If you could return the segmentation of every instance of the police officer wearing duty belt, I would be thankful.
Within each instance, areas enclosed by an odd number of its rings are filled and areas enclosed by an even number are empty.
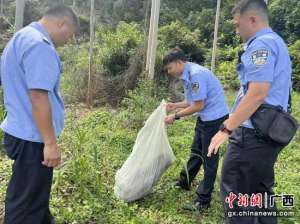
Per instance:
[[[177,186],[189,191],[191,183],[196,176],[202,164],[204,168],[204,177],[197,190],[197,197],[192,208],[200,210],[209,207],[217,172],[219,157],[218,153],[209,158],[207,157],[208,147],[212,137],[216,134],[220,126],[228,117],[228,109],[223,89],[219,81],[211,71],[195,63],[188,62],[184,53],[180,48],[174,48],[164,57],[164,64],[169,74],[177,78],[181,79],[184,89],[185,97],[185,101],[167,104],[167,111],[174,111],[179,108],[181,111],[168,115],[165,119],[165,124],[172,124],[177,119],[196,113],[198,118],[195,129],[195,135],[191,149],[191,153],[187,165],[187,174],[185,170],[180,173],[180,177]]]
[[[263,102],[275,106],[280,106],[286,111],[288,107],[288,103],[291,86],[291,63],[287,46],[280,36],[275,33],[268,25],[268,12],[266,3],[262,0],[242,0],[235,7],[232,12],[234,24],[236,28],[236,32],[241,38],[244,43],[244,51],[240,59],[240,63],[237,67],[237,72],[239,76],[241,87],[234,104],[230,117],[224,122],[219,131],[213,138],[209,147],[208,156],[212,156],[217,153],[220,146],[229,138],[229,143],[223,163],[221,181],[221,196],[225,212],[231,211],[227,200],[231,192],[238,197],[239,193],[250,195],[260,193],[263,195],[263,202],[273,194],[272,188],[274,184],[274,165],[277,159],[279,153],[283,147],[258,137],[252,124],[250,118]],[[276,217],[232,217],[226,219],[230,223],[242,224],[267,223],[273,224],[277,223]],[[249,210],[250,206],[245,208],[240,207],[234,202],[232,210]],[[276,209],[268,205],[264,209],[271,210]],[[259,206],[251,209],[259,210]]]

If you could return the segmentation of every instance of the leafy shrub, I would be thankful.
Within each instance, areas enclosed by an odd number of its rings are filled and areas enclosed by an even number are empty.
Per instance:
[[[199,31],[195,31],[193,32],[186,26],[182,23],[178,21],[174,22],[171,23],[171,24],[161,27],[159,31],[159,47],[165,50],[176,47],[177,46],[179,47],[186,53],[190,60],[201,64],[205,61],[205,57],[206,49],[203,44],[199,43],[198,37],[199,35]]]
[[[124,99],[121,105],[123,107],[123,111],[118,115],[121,120],[125,121],[125,127],[136,128],[138,129],[142,127],[144,122],[147,118],[159,104],[161,100],[164,96],[154,92],[154,85],[152,81],[147,79],[143,79],[145,80],[141,80],[137,88],[128,92],[128,96]]]
[[[236,67],[236,62],[235,60],[233,61],[229,61],[221,62],[219,66],[218,67],[217,66],[216,73],[223,86],[226,90],[236,90],[240,87],[240,83],[235,69]]]
[[[298,40],[292,45],[290,45],[289,50],[291,56],[293,67],[292,79],[293,83],[293,89],[297,91],[300,91],[300,40]]]
[[[106,28],[101,27],[96,33],[96,37],[98,49],[98,55],[99,60],[96,60],[102,65],[105,70],[105,74],[112,76],[116,76],[122,74],[128,67],[129,63],[129,58],[136,53],[136,48],[140,47],[144,39],[139,27],[137,24],[131,23],[120,22],[115,30],[111,30]]]
[[[138,54],[138,50],[143,42],[143,36],[137,24],[128,24],[124,22],[120,22],[116,29],[112,29],[101,27],[97,30],[93,52],[94,52],[93,59],[93,68],[92,66],[93,81],[95,94],[101,93],[97,89],[99,85],[103,85],[102,79],[106,78],[121,77],[127,75],[127,69],[129,69],[132,64],[129,58],[134,57]],[[73,42],[60,49],[60,52],[64,67],[64,73],[62,77],[62,89],[64,98],[67,103],[84,102],[86,98],[87,90],[87,83],[89,71],[89,43],[82,43],[79,45]],[[139,57],[140,61],[136,61],[139,67],[142,62],[143,58]]]

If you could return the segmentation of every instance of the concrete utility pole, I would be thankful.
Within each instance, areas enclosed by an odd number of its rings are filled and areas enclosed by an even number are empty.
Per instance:
[[[217,48],[218,34],[219,21],[220,13],[221,0],[218,0],[217,5],[216,17],[215,22],[214,32],[213,49],[212,54],[211,67],[211,71],[213,72],[215,71],[216,59]]]
[[[93,71],[92,67],[93,63],[93,53],[95,29],[95,4],[94,0],[91,0],[90,19],[90,40],[89,59],[89,67],[88,84],[87,103],[90,107],[92,105],[93,95],[93,89],[92,85],[93,79]]]
[[[152,0],[151,14],[150,23],[149,33],[148,42],[147,52],[146,69],[149,75],[149,78],[153,79],[154,78],[156,54],[157,46],[157,36],[159,19],[160,7],[160,0]]]
[[[16,5],[15,22],[15,27],[16,31],[20,30],[23,26],[24,15],[25,1],[26,0],[16,0]]]

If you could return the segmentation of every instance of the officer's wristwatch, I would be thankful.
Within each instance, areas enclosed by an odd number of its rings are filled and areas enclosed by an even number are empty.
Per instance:
[[[174,119],[176,120],[180,120],[180,115],[179,117],[178,113],[175,113]]]
[[[222,126],[219,127],[219,131],[223,132],[229,135],[233,134],[232,133],[232,131],[228,129],[224,123],[220,125]]]

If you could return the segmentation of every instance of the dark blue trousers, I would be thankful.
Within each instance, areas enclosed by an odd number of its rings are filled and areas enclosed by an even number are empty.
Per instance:
[[[8,185],[5,201],[5,211],[4,224],[52,224],[54,221],[49,209],[49,202],[52,182],[53,168],[49,168],[41,164],[43,160],[43,152],[44,144],[40,143],[26,141],[15,137],[5,133],[4,138],[4,147],[9,158],[14,160],[11,178]]]
[[[270,196],[274,194],[272,188],[274,185],[274,165],[280,152],[283,147],[266,142],[255,136],[255,130],[242,127],[235,129],[230,137],[222,168],[221,185],[221,196],[224,206],[227,223],[234,224],[277,224],[277,217],[255,217],[229,216],[227,215],[245,211],[276,211],[276,206],[264,203],[269,201]],[[239,197],[239,194],[245,195],[260,194],[262,195],[262,208],[256,206],[252,207],[250,197],[249,200],[248,206],[239,206],[237,198],[231,206],[226,199],[231,193]]]
[[[207,157],[208,150],[211,140],[214,136],[219,130],[220,125],[229,117],[227,115],[223,117],[215,120],[209,121],[203,121],[199,118],[198,118],[195,129],[195,134],[192,146],[191,151],[190,157],[187,163],[187,174],[185,170],[181,170],[180,176],[180,180],[190,185],[194,178],[195,178],[201,167],[203,164],[204,172],[204,177],[198,187],[196,192],[197,196],[196,201],[203,203],[203,204],[210,203],[211,199],[218,168],[219,157],[219,153],[210,157]]]

